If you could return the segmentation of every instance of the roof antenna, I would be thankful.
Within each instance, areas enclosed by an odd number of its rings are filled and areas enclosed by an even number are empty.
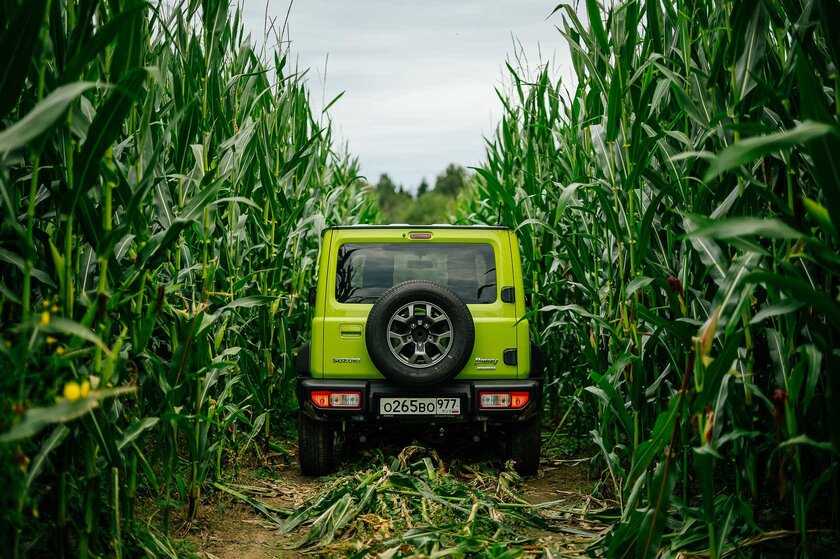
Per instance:
[[[502,202],[499,202],[498,213],[498,219],[496,225],[501,227],[502,223]]]

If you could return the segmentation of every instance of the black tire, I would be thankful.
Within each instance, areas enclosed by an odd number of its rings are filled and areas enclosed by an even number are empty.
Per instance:
[[[298,458],[302,475],[315,477],[326,475],[335,471],[338,462],[337,457],[335,429],[330,423],[316,421],[301,413],[299,417],[298,432],[299,437]]]
[[[531,368],[530,377],[540,379],[544,377],[545,363],[545,357],[540,347],[532,340],[530,344],[531,358]]]
[[[371,309],[367,320],[365,332],[367,349],[372,362],[385,377],[393,381],[415,387],[428,387],[447,381],[461,372],[466,365],[472,352],[475,340],[475,328],[471,314],[465,302],[453,291],[447,287],[435,282],[423,280],[412,280],[397,284],[381,295]],[[446,314],[451,324],[451,339],[446,351],[440,361],[423,368],[413,368],[399,360],[391,350],[388,332],[390,320],[400,309],[412,302],[427,302],[436,306]]]
[[[516,471],[522,476],[531,476],[537,473],[540,461],[541,439],[540,415],[535,415],[527,420],[512,424],[508,430],[507,444],[509,459],[513,460]]]

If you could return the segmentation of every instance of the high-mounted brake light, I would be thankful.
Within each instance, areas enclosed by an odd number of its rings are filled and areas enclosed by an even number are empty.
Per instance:
[[[529,401],[530,397],[528,392],[479,392],[479,407],[482,409],[522,409]]]
[[[361,408],[361,393],[357,391],[311,391],[310,398],[313,404],[319,408],[335,408],[356,409]]]
[[[427,240],[432,238],[432,234],[430,233],[409,233],[409,238],[413,240]]]

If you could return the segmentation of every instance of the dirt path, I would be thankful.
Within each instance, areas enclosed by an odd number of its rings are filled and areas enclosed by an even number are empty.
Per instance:
[[[518,497],[530,504],[555,503],[542,514],[551,520],[551,530],[528,530],[522,535],[535,539],[535,545],[524,545],[525,550],[538,551],[545,545],[550,545],[565,556],[579,555],[593,540],[592,535],[600,533],[606,526],[598,522],[583,520],[585,514],[575,514],[568,511],[584,511],[603,508],[603,503],[589,496],[594,484],[588,473],[588,460],[554,460],[542,464],[539,475],[524,481],[518,489]],[[289,544],[300,535],[280,534],[277,526],[252,506],[231,495],[219,493],[213,502],[204,504],[199,519],[184,536],[196,551],[196,556],[207,559],[263,559],[313,557],[312,552],[288,550]],[[292,510],[310,503],[325,486],[327,481],[301,477],[294,461],[251,468],[243,471],[234,483],[226,485],[277,509]],[[360,469],[371,465],[363,456],[357,458]]]
[[[285,549],[292,537],[279,533],[277,527],[253,507],[230,495],[220,494],[218,501],[205,506],[197,524],[190,530],[185,539],[195,546],[198,556],[210,559],[264,559],[305,557],[301,552]],[[260,489],[261,494],[248,493],[271,507],[291,510],[299,507],[317,495],[324,485],[325,481],[302,477],[295,463],[284,463],[245,470],[238,478],[237,489],[241,485]]]

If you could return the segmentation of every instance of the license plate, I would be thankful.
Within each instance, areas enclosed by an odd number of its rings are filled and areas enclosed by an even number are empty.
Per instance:
[[[429,397],[423,398],[394,397],[380,398],[380,414],[385,415],[460,415],[460,398]]]

